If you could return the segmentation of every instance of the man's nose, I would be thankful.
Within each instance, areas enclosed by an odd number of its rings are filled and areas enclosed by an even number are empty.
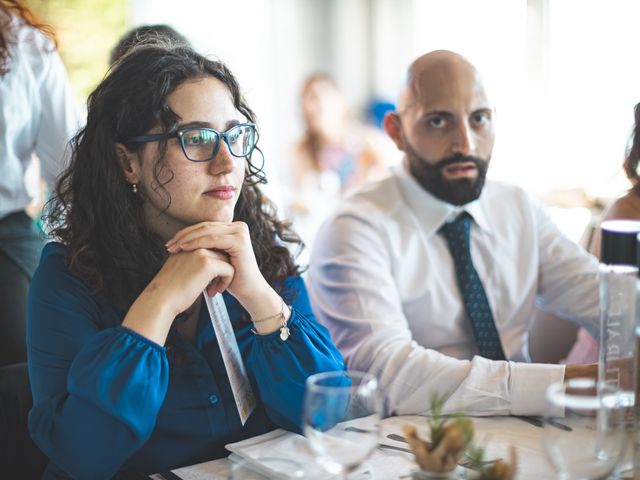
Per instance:
[[[458,126],[455,132],[455,137],[453,140],[452,149],[452,153],[459,153],[465,155],[475,155],[476,145],[475,133],[468,123],[469,122],[463,121]]]

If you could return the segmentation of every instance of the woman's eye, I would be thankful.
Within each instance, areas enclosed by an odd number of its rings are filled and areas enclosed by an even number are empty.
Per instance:
[[[239,131],[235,131],[230,134],[227,136],[229,143],[234,144],[237,142],[240,135],[240,133]]]
[[[186,146],[196,146],[207,145],[211,143],[216,140],[207,132],[201,132],[197,133],[195,132],[188,135],[184,135],[183,139]]]

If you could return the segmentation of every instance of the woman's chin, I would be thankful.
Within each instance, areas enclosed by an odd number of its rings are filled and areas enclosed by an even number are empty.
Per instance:
[[[203,222],[218,222],[229,223],[233,221],[233,211],[225,212],[227,211],[221,211],[219,212],[211,213],[201,220]],[[199,221],[195,223],[200,223]]]

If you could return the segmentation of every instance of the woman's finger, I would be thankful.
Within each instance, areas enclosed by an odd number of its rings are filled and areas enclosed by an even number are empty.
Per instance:
[[[219,235],[214,237],[207,236],[195,238],[173,246],[168,249],[170,253],[177,253],[181,251],[191,251],[199,249],[208,249],[214,251],[226,252],[230,250],[238,247],[241,242],[236,235],[227,235],[223,236]]]
[[[207,295],[211,297],[218,293],[221,293],[225,291],[231,283],[233,277],[217,277],[211,281],[206,289]]]
[[[220,260],[221,253],[208,251],[208,255],[213,256],[217,261],[213,263],[214,267],[213,277],[206,288],[207,293],[211,296],[216,293],[224,291],[232,281],[235,273],[233,266],[226,260]]]
[[[216,252],[226,256],[222,259],[229,259],[223,251],[226,249],[221,246],[231,245],[239,242],[236,240],[223,241],[221,237],[230,236],[235,239],[236,237],[232,234],[227,235],[195,235],[178,243],[167,246],[167,251],[171,254],[176,254],[182,251],[193,251],[199,249],[207,249]]]
[[[251,242],[247,231],[240,227],[236,227],[229,230],[225,233],[210,235],[198,235],[194,233],[186,237],[179,243],[167,248],[170,253],[176,253],[180,251],[192,251],[199,248],[214,249],[230,252],[238,251],[239,247]]]
[[[187,227],[177,232],[167,243],[167,247],[174,245],[178,245],[186,241],[202,236],[212,235],[227,234],[235,230],[231,223],[219,222],[201,222],[201,223]]]

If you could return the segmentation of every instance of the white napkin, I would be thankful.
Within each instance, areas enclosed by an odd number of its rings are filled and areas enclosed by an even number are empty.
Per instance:
[[[314,459],[306,440],[303,436],[286,431],[281,428],[262,435],[231,444],[225,445],[226,449],[232,452],[231,461],[234,454],[250,464],[259,472],[275,480],[284,480],[294,478],[293,472],[284,471],[275,466],[267,466],[261,460],[265,458],[284,459],[294,462],[305,472],[305,479],[320,479],[328,476],[319,465],[315,464]]]
[[[256,437],[231,444],[226,445],[227,449],[254,466],[260,472],[265,474],[270,478],[281,480],[295,479],[291,472],[274,470],[265,467],[260,463],[260,458],[271,458],[286,459],[298,463],[305,472],[304,480],[318,480],[332,478],[322,467],[315,462],[315,457],[305,437],[279,429]],[[371,456],[355,474],[354,478],[358,477],[357,473],[361,473],[361,478],[388,479],[408,474],[417,467],[411,456],[400,452],[375,450]],[[395,443],[389,440],[382,443]]]

